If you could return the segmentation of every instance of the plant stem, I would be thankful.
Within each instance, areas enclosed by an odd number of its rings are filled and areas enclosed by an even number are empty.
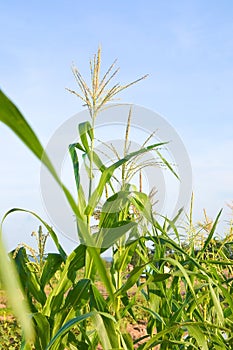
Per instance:
[[[94,134],[92,138],[91,137],[90,152],[89,156],[90,164],[90,169],[89,188],[88,199],[89,201],[92,194],[92,189],[93,169],[93,161],[94,141]],[[91,274],[93,265],[93,257],[91,257],[87,250],[87,254],[86,261],[90,262],[85,266],[85,278],[91,278]],[[93,107],[91,111],[90,109],[90,114],[92,125],[91,124],[93,132],[94,133],[96,113],[95,106],[95,101],[93,101]],[[89,215],[87,215],[87,224],[88,234],[91,235],[91,216]]]

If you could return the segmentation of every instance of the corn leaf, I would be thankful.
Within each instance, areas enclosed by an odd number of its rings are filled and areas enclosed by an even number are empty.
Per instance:
[[[74,327],[74,325],[78,325],[79,324],[85,320],[95,315],[97,313],[95,312],[89,312],[91,313],[87,313],[74,318],[66,323],[66,324],[59,329],[59,330],[54,336],[46,347],[45,350],[49,350],[55,342],[56,341],[67,334],[70,329]]]
[[[194,323],[191,326],[191,324],[186,326],[188,330],[188,332],[191,336],[195,338],[199,347],[204,350],[208,350],[209,348],[207,342],[206,337],[202,330],[201,330],[200,326]]]
[[[34,330],[32,322],[29,316],[29,307],[24,293],[21,287],[15,265],[12,261],[11,256],[10,258],[6,252],[6,249],[3,242],[1,228],[0,231],[0,278],[3,284],[4,289],[6,290],[9,303],[13,310],[15,315],[19,321],[21,325],[23,330],[26,343],[32,341],[34,337]]]
[[[44,350],[49,342],[50,340],[50,325],[46,317],[40,313],[33,313],[33,319],[34,321],[37,334],[37,336],[35,340],[35,345],[37,350]]]
[[[35,217],[45,226],[54,242],[63,260],[65,261],[67,256],[65,252],[59,242],[56,234],[54,231],[40,216],[33,212],[29,210],[18,208],[14,208],[10,210],[9,210],[4,216],[1,223],[1,228],[3,224],[3,223],[9,214],[16,212],[21,212],[28,213],[34,216]]]
[[[112,164],[112,165],[108,167],[103,171],[98,184],[91,197],[86,208],[85,213],[87,215],[92,215],[94,210],[102,195],[105,185],[108,183],[112,176],[115,170],[124,164],[137,155],[145,153],[156,148],[160,146],[165,143],[158,143],[141,149],[137,151],[133,152],[129,154],[125,157]]]
[[[60,254],[50,253],[49,253],[46,258],[45,263],[43,267],[42,274],[40,280],[41,287],[43,290],[45,286],[50,280],[54,275],[55,273],[60,267],[63,261],[63,260]]]

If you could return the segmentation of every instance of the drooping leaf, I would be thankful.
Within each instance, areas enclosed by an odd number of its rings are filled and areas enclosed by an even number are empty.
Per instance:
[[[82,144],[87,154],[90,152],[90,149],[88,141],[87,136],[89,136],[91,142],[93,139],[93,130],[91,126],[90,122],[86,121],[82,123],[81,122],[78,126],[79,132],[80,139],[81,137]]]
[[[97,245],[101,247],[102,248],[108,249],[110,247],[115,243],[127,233],[128,233],[137,226],[137,223],[136,223],[129,220],[127,221],[120,221],[113,223],[111,227],[101,229],[99,233],[99,236],[96,237],[98,241],[97,240]]]
[[[38,215],[35,213],[29,210],[18,208],[14,208],[10,210],[4,215],[4,216],[1,222],[1,227],[9,214],[16,212],[23,212],[28,213],[34,216],[35,217],[45,226],[54,242],[60,254],[64,261],[65,261],[66,257],[66,254],[59,242],[56,234],[52,228]]]
[[[44,149],[35,133],[24,117],[19,110],[11,100],[0,90],[0,122],[2,122],[10,128],[20,139],[28,148],[47,168],[55,180],[58,184],[63,190],[71,208],[77,214],[76,204],[71,194],[64,184],[62,183]]]
[[[162,161],[175,176],[178,180],[179,178],[179,177],[172,167],[170,163],[169,165],[169,163],[162,155],[157,149],[156,152]]]
[[[57,180],[57,175],[50,161],[45,153],[43,148],[38,138],[28,123],[19,110],[5,94],[0,89],[0,121],[7,125],[26,145],[34,154],[38,158],[41,160],[43,156],[43,162]]]
[[[137,151],[131,153],[114,163],[108,167],[103,171],[98,184],[91,197],[86,208],[85,213],[87,215],[92,215],[94,210],[102,195],[105,185],[108,183],[112,176],[115,170],[127,162],[132,158],[139,154],[142,154],[148,152],[148,151],[160,146],[165,143],[158,143],[141,149]]]

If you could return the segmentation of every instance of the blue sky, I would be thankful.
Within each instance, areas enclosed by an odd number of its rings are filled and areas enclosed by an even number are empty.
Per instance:
[[[119,78],[124,84],[149,72],[148,79],[126,91],[122,96],[122,101],[138,104],[158,112],[166,118],[176,130],[184,142],[190,157],[193,168],[196,218],[202,218],[202,208],[206,208],[210,217],[214,218],[221,207],[225,208],[222,221],[229,218],[226,203],[233,200],[233,106],[232,102],[233,90],[233,4],[230,0],[216,1],[205,0],[187,1],[108,1],[76,1],[72,0],[48,1],[10,1],[0,2],[0,87],[19,107],[45,145],[58,126],[71,116],[82,110],[81,103],[66,91],[66,87],[76,88],[70,68],[73,61],[78,66],[84,76],[88,76],[88,61],[101,43],[103,51],[103,66],[108,67],[116,57],[121,68]],[[4,125],[0,125],[1,193],[0,214],[15,206],[34,209],[44,216],[43,207],[41,203],[39,178],[40,164]],[[27,240],[31,243],[30,232],[38,226],[30,217],[17,214],[8,219],[4,229],[10,249],[19,241]],[[70,243],[61,237],[69,248]]]

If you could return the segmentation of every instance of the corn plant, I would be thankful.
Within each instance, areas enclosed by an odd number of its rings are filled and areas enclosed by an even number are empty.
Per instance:
[[[34,213],[20,209],[13,209],[7,212],[3,220],[14,211],[21,211],[28,212],[37,217],[49,232],[58,249],[58,254],[49,254],[39,277],[31,268],[26,252],[23,247],[18,250],[15,260],[23,288],[26,292],[37,333],[35,344],[36,348],[61,348],[74,341],[69,330],[75,324],[80,324],[79,337],[80,346],[89,346],[93,343],[94,348],[98,340],[105,349],[112,347],[120,348],[122,343],[126,344],[119,328],[121,289],[120,274],[127,262],[126,255],[128,248],[124,252],[125,256],[120,267],[116,285],[110,276],[100,256],[101,250],[108,248],[125,235],[126,231],[132,231],[138,224],[128,217],[129,207],[131,203],[140,211],[144,210],[146,195],[136,191],[130,191],[128,186],[124,186],[120,192],[112,194],[117,197],[115,205],[124,204],[123,209],[112,215],[107,208],[111,205],[111,196],[103,207],[100,219],[99,230],[95,236],[91,234],[90,219],[101,198],[105,186],[109,184],[115,170],[121,167],[131,159],[159,146],[157,144],[145,147],[136,152],[129,153],[108,167],[104,166],[94,150],[94,134],[95,120],[99,111],[121,91],[144,78],[144,77],[124,86],[115,85],[111,88],[107,87],[118,70],[112,71],[115,63],[111,66],[104,76],[100,80],[100,49],[91,64],[91,74],[92,86],[89,88],[76,68],[72,69],[82,94],[73,92],[84,101],[90,113],[91,123],[87,122],[78,125],[80,138],[79,142],[70,146],[69,150],[73,164],[77,190],[78,202],[74,200],[66,187],[62,184],[36,136],[16,107],[2,94],[2,121],[8,125],[44,163],[62,188],[76,216],[77,224],[77,231],[82,244],[67,257],[57,238],[55,232],[40,218]],[[81,150],[88,158],[89,190],[88,197],[85,198],[79,179],[79,166],[77,150]],[[104,301],[93,284],[97,268],[108,294],[108,301]],[[59,269],[60,279],[47,298],[44,288]],[[92,181],[94,163],[102,174],[97,188],[93,189]],[[91,321],[97,331],[91,337],[87,335],[87,319]],[[108,229],[121,228],[119,236],[109,240]],[[84,268],[84,279],[76,281],[77,270]],[[99,248],[95,247],[97,242],[101,242]],[[29,345],[25,341],[25,348]],[[11,123],[14,118],[16,123]],[[118,257],[122,259],[122,254]]]
[[[86,83],[77,68],[73,67],[73,73],[78,84],[79,91],[69,90],[84,102],[90,114],[90,120],[78,125],[78,141],[68,147],[72,162],[77,192],[74,198],[59,178],[37,137],[20,112],[8,98],[0,91],[0,120],[10,127],[27,146],[45,165],[64,192],[68,202],[76,217],[77,233],[80,243],[68,256],[60,244],[58,237],[49,224],[30,210],[15,208],[7,212],[2,221],[15,212],[29,213],[38,219],[53,240],[57,248],[57,253],[49,253],[40,268],[40,274],[32,266],[24,246],[18,247],[14,265],[2,248],[0,269],[2,278],[9,292],[16,315],[21,316],[20,320],[24,328],[21,350],[97,349],[101,346],[104,350],[111,349],[176,349],[228,349],[232,347],[232,325],[233,320],[231,256],[227,255],[226,250],[230,243],[228,238],[215,246],[213,240],[221,212],[213,223],[198,228],[205,231],[200,249],[196,250],[192,239],[186,244],[182,243],[180,229],[176,224],[177,216],[173,219],[163,218],[163,224],[155,216],[150,195],[142,192],[140,172],[144,166],[166,165],[174,174],[173,170],[157,149],[164,143],[148,145],[146,141],[137,151],[130,152],[129,138],[131,111],[129,111],[123,155],[117,154],[117,160],[106,166],[95,150],[95,122],[98,115],[117,94],[143,78],[122,86],[118,84],[110,86],[111,81],[118,74],[114,62],[101,78],[101,49],[90,63],[91,71],[91,87]],[[127,322],[140,322],[140,314],[144,315],[146,326],[146,334],[136,339],[132,338],[127,329]],[[85,195],[80,177],[80,157],[85,158],[89,184],[88,193]],[[10,289],[17,284],[23,293],[27,306],[22,311]],[[156,152],[159,160],[158,164],[137,164],[141,156],[150,151]],[[113,253],[113,259],[109,270],[100,255],[111,246]],[[12,277],[8,280],[2,265],[18,272],[19,281]],[[119,190],[114,185],[117,170],[121,175],[121,185]],[[34,339],[31,332],[26,332],[29,322],[29,312],[35,332]],[[138,170],[139,176],[139,187],[131,183],[132,178]],[[98,215],[98,224],[93,232],[91,217]],[[106,292],[101,293],[96,282],[98,275]],[[92,181],[98,171],[99,180],[95,189]],[[128,274],[127,269],[135,254],[134,264]],[[194,230],[190,213],[190,233]]]

